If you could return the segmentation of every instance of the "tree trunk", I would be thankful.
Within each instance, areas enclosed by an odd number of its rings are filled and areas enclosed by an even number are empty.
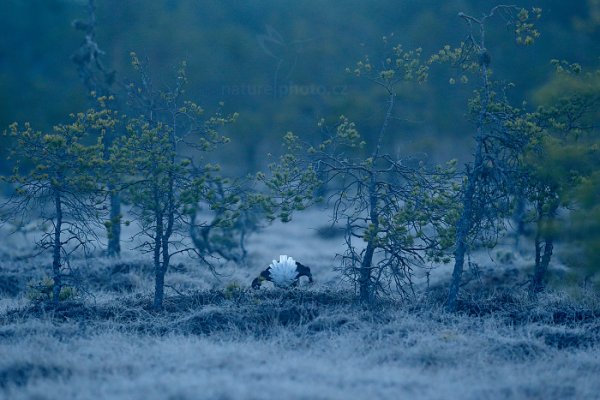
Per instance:
[[[533,297],[544,289],[544,281],[551,259],[553,252],[553,238],[547,236],[544,241],[544,249],[543,254],[539,263],[536,263],[534,274],[530,287],[530,296]]]
[[[553,225],[555,218],[557,206],[552,206],[548,213],[546,226],[544,226],[543,205],[540,201],[538,205],[538,214],[537,229],[535,243],[535,262],[534,273],[529,290],[530,297],[535,298],[536,294],[544,290],[544,282],[553,252],[554,244],[554,238]],[[541,242],[542,236],[544,241],[543,253],[542,255]]]
[[[61,239],[62,221],[63,217],[62,208],[62,200],[60,192],[58,188],[54,188],[54,195],[56,219],[54,227],[53,257],[53,265],[52,269],[53,275],[53,303],[58,304],[62,287],[61,270],[61,250],[62,246]]]
[[[119,257],[121,248],[120,247],[121,225],[121,202],[119,193],[111,191],[115,188],[109,186],[109,190],[111,190],[110,199],[110,223],[107,234],[108,236],[108,240],[107,253],[109,257]]]
[[[475,196],[476,180],[478,177],[475,171],[479,170],[476,168],[469,174],[466,188],[463,199],[463,209],[459,221],[458,221],[454,254],[455,262],[450,286],[447,299],[446,306],[447,311],[451,312],[455,312],[457,308],[457,303],[461,280],[464,267],[464,262],[465,254],[468,248],[467,244],[468,236],[472,226],[473,212],[473,204]],[[479,155],[476,159],[482,159]]]
[[[167,224],[164,230],[164,233],[162,237],[162,264],[160,280],[157,276],[157,286],[160,282],[161,292],[161,296],[164,297],[164,278],[169,267],[170,261],[170,255],[169,251],[170,237],[172,233],[173,229],[174,222],[173,195],[173,189],[171,188],[169,192],[169,203],[167,219]],[[160,307],[162,307],[162,299],[161,297],[161,301]]]
[[[373,296],[373,290],[371,281],[372,263],[375,248],[371,241],[369,241],[361,264],[359,281],[360,299],[361,303],[371,303]]]
[[[165,274],[162,268],[160,266],[156,269],[155,278],[155,288],[154,301],[153,306],[154,310],[159,311],[162,309],[164,297],[164,280]]]
[[[374,290],[372,281],[372,266],[374,253],[376,248],[375,244],[376,236],[378,232],[379,223],[378,206],[378,199],[376,189],[376,176],[372,172],[369,187],[369,206],[370,220],[374,230],[368,234],[375,237],[369,237],[367,247],[361,265],[359,281],[360,295],[360,301],[364,303],[369,303],[373,300]]]
[[[169,266],[170,261],[169,248],[169,242],[163,238],[162,245],[162,260],[160,272],[160,277],[158,274],[156,277],[156,285],[157,293],[160,292],[160,305],[156,301],[156,296],[155,299],[155,309],[157,310],[161,309],[164,297],[164,286],[165,276]]]
[[[155,215],[156,229],[154,241],[154,258],[155,280],[155,290],[153,306],[154,310],[160,310],[162,307],[164,296],[164,280],[165,272],[161,262],[162,239],[163,233],[163,217],[162,212],[156,211]]]

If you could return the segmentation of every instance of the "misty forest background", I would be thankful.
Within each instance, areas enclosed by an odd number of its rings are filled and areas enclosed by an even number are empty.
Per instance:
[[[0,237],[0,397],[14,399],[113,399],[282,398],[341,399],[356,398],[567,399],[598,398],[600,383],[600,0],[539,0],[498,7],[498,0],[259,0],[0,0]],[[285,289],[262,281],[259,274],[282,253],[310,267],[312,275]]]
[[[54,227],[53,239],[47,230],[40,247],[53,250],[54,280],[60,279],[61,256],[72,239],[84,247],[97,241],[90,224],[106,225],[109,255],[119,254],[120,227],[129,223],[120,210],[120,194],[152,241],[156,268],[164,275],[169,266],[171,244],[181,254],[172,232],[189,225],[195,253],[217,255],[236,262],[244,257],[228,257],[218,249],[212,226],[237,233],[243,256],[246,233],[258,229],[257,219],[289,221],[293,211],[302,211],[323,195],[335,200],[332,222],[347,223],[345,261],[362,272],[349,280],[361,283],[361,299],[366,300],[373,254],[381,254],[394,279],[411,276],[413,267],[425,267],[425,261],[449,263],[451,250],[455,263],[449,299],[457,298],[465,256],[473,249],[496,246],[505,233],[534,238],[535,268],[531,291],[540,291],[556,245],[568,248],[557,260],[568,266],[586,267],[582,278],[586,286],[597,269],[598,217],[598,72],[600,37],[600,2],[594,0],[575,2],[543,1],[526,9],[476,1],[438,2],[416,1],[256,3],[177,1],[4,1],[0,7],[0,126],[10,127],[1,138],[0,171],[5,177],[4,194],[10,195],[3,219],[21,229],[36,201],[47,202],[49,192],[56,210],[42,218]],[[203,201],[215,215],[212,223],[195,224]],[[110,215],[105,217],[100,193],[110,196]],[[78,230],[60,225],[69,212]],[[183,136],[196,131],[206,136],[187,142]],[[352,245],[352,237],[363,239],[366,249]],[[104,143],[92,146],[94,129]],[[491,13],[477,20],[487,6]],[[335,153],[346,144],[350,152]],[[336,126],[333,139],[327,126]],[[184,96],[195,103],[179,103]],[[73,125],[61,125],[71,116]],[[160,309],[162,294],[154,301]],[[88,108],[90,114],[74,114]]]
[[[116,71],[117,79],[135,78],[129,54],[135,50],[140,57],[147,57],[156,87],[171,84],[178,64],[184,59],[188,66],[187,96],[210,111],[223,101],[228,112],[239,112],[239,120],[226,131],[233,142],[217,156],[230,173],[242,175],[265,167],[268,153],[276,154],[281,151],[281,138],[286,131],[320,140],[316,122],[321,118],[335,118],[342,114],[350,116],[367,140],[376,135],[385,112],[387,99],[385,92],[366,81],[356,79],[344,71],[368,53],[373,61],[384,51],[381,36],[395,34],[391,42],[400,43],[407,49],[422,47],[424,54],[433,54],[444,44],[458,44],[465,36],[465,25],[457,17],[458,10],[476,16],[497,2],[468,0],[444,2],[434,0],[325,2],[314,0],[287,2],[267,0],[258,2],[161,0],[152,2],[107,0],[98,3],[96,37],[99,48],[105,52],[102,60],[108,69]],[[74,19],[87,19],[87,2],[59,0],[5,1],[0,3],[0,126],[5,127],[11,123],[29,121],[35,129],[48,130],[71,113],[87,108],[92,102],[70,59],[82,42],[83,33],[70,26]],[[488,37],[495,76],[516,84],[510,95],[514,100],[543,103],[544,88],[554,76],[550,59],[576,61],[589,71],[598,65],[600,50],[600,5],[594,0],[574,1],[542,0],[535,3],[518,5],[542,7],[544,17],[535,24],[542,35],[534,46],[516,47],[502,23],[490,25]],[[403,154],[426,153],[433,162],[444,162],[452,158],[467,162],[471,153],[473,127],[466,118],[466,102],[472,91],[448,84],[448,72],[430,73],[429,81],[418,90],[398,91],[398,107],[387,140],[391,146],[401,146]],[[6,172],[6,143],[1,143],[0,170]]]

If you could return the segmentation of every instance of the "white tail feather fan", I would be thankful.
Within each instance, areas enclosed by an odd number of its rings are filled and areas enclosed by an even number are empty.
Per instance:
[[[278,287],[285,288],[289,287],[296,282],[297,275],[296,262],[293,258],[286,255],[280,255],[279,261],[274,260],[270,265],[270,276],[272,281],[274,285]]]

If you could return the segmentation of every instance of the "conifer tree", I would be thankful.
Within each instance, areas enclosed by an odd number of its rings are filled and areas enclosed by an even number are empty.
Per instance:
[[[111,162],[116,171],[120,171],[126,190],[127,199],[132,205],[132,215],[142,228],[139,235],[144,238],[140,248],[153,254],[155,285],[153,307],[157,310],[162,308],[164,296],[164,280],[173,256],[180,253],[202,255],[187,239],[190,224],[197,224],[193,217],[200,200],[215,201],[213,181],[221,179],[218,175],[219,167],[206,161],[205,154],[215,151],[218,146],[226,143],[230,140],[218,132],[219,128],[234,121],[238,115],[225,116],[218,112],[206,118],[204,109],[185,98],[186,75],[184,62],[178,70],[174,88],[166,91],[155,91],[146,61],[142,61],[132,52],[132,65],[140,75],[141,84],[130,83],[129,94],[135,116],[128,116],[125,134],[115,142],[111,149]]]
[[[454,249],[454,267],[446,305],[449,311],[456,310],[466,254],[470,251],[476,239],[493,239],[502,227],[503,218],[509,213],[513,182],[519,173],[519,159],[527,142],[527,135],[510,123],[520,117],[522,111],[509,104],[506,94],[509,85],[491,80],[493,59],[486,36],[488,25],[495,18],[500,18],[513,28],[517,44],[531,45],[539,35],[531,21],[532,17],[538,18],[542,10],[534,7],[531,12],[514,6],[498,5],[479,18],[459,12],[459,17],[465,21],[470,29],[467,39],[454,49],[447,45],[431,58],[431,62],[448,62],[461,73],[460,81],[465,84],[469,82],[468,74],[473,74],[478,78],[477,89],[469,104],[470,114],[476,131],[474,136],[475,144],[473,161],[467,165],[462,190],[461,210],[456,227],[456,233]],[[457,79],[451,78],[450,83],[455,84]]]
[[[49,226],[51,230],[44,230],[38,245],[42,251],[49,249],[52,253],[52,299],[56,304],[60,299],[61,290],[68,275],[69,255],[78,250],[88,251],[97,244],[96,230],[104,214],[104,203],[106,196],[100,178],[105,165],[103,157],[103,137],[114,129],[116,121],[114,114],[110,109],[104,108],[99,111],[92,110],[72,116],[72,123],[56,125],[51,133],[36,131],[27,122],[23,127],[13,124],[4,134],[12,137],[14,145],[9,158],[15,162],[13,174],[5,179],[15,186],[15,194],[2,206],[8,210],[7,216],[11,218],[32,219],[39,219],[42,226]],[[99,98],[100,102],[103,106],[108,99]],[[93,134],[96,141],[88,142]]]

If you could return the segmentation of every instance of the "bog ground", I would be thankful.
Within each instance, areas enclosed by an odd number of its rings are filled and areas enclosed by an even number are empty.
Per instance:
[[[224,265],[217,278],[191,260],[181,258],[167,277],[168,290],[163,313],[150,312],[152,281],[151,261],[128,250],[119,261],[97,257],[72,261],[80,271],[83,287],[79,297],[56,308],[31,303],[27,298],[27,283],[45,276],[48,260],[43,257],[25,259],[31,234],[9,237],[3,247],[0,325],[0,398],[13,399],[338,399],[566,399],[594,399],[600,392],[600,302],[597,295],[583,291],[569,294],[552,290],[533,303],[518,287],[526,277],[529,258],[506,250],[474,255],[480,274],[465,290],[458,315],[444,313],[442,306],[449,266],[436,269],[427,288],[425,276],[420,277],[414,301],[388,300],[369,308],[358,305],[351,287],[337,277],[334,257],[343,242],[341,236],[322,234],[327,217],[315,211],[300,215],[292,223],[270,226],[250,239],[247,266]],[[257,292],[248,289],[251,280],[278,254],[291,255],[311,266],[317,283],[287,292],[269,287]],[[502,277],[503,287],[493,285],[495,274]]]

